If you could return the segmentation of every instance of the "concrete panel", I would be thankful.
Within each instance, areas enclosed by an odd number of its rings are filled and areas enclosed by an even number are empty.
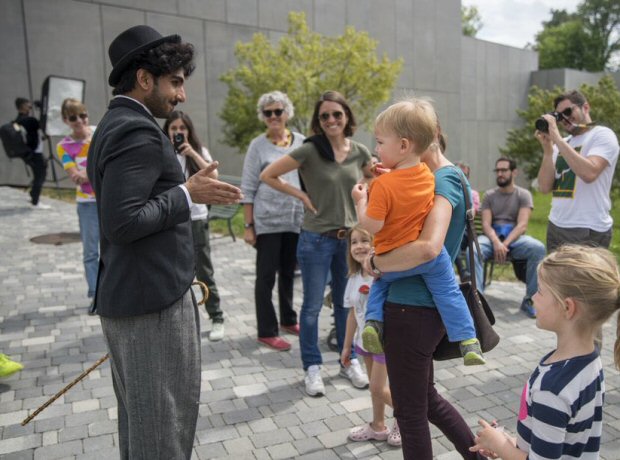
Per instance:
[[[412,44],[415,38],[414,30],[412,26],[413,10],[413,3],[409,0],[396,0],[395,5],[395,28],[396,42],[395,57],[404,59],[401,74],[396,84],[400,87],[407,87],[411,88],[415,85],[413,76],[415,67],[413,60]]]
[[[346,1],[342,0],[315,0],[314,4],[312,22],[314,26],[313,30],[322,34],[329,36],[334,36],[342,34],[346,26],[347,8]]]
[[[2,65],[0,69],[0,88],[2,88],[2,97],[0,97],[0,112],[2,116],[0,124],[4,124],[14,118],[17,114],[14,104],[15,97],[39,98],[38,84],[36,88],[36,94],[31,94],[29,71],[27,61],[27,50],[22,8],[20,0],[11,0],[3,3],[3,10],[0,16],[0,56],[2,56]],[[10,160],[5,154],[4,150],[0,144],[0,184],[24,184],[28,181],[22,160]]]
[[[206,53],[205,38],[203,27],[203,21],[198,20],[151,13],[147,13],[147,24],[153,27],[164,35],[168,35],[177,33],[181,35],[183,40],[193,44],[195,48],[195,55],[194,59],[195,69],[185,85],[187,102],[177,107],[190,114],[200,138],[208,146],[207,114],[208,110],[206,90],[206,62],[205,57]]]
[[[460,115],[463,120],[467,120],[473,118],[476,113],[477,93],[478,71],[476,53],[478,46],[478,41],[469,37],[462,37],[461,48],[461,68],[460,75],[461,79],[460,96],[461,102],[460,106],[461,108]]]
[[[257,30],[252,28],[216,23],[207,23],[206,30],[206,55],[208,56],[206,73],[207,89],[207,95],[209,106],[208,131],[210,135],[208,142],[213,155],[221,164],[220,171],[225,174],[240,175],[242,168],[244,156],[240,154],[234,149],[223,144],[221,135],[223,123],[218,114],[223,106],[227,92],[227,86],[219,80],[220,76],[231,67],[237,65],[234,55],[234,44],[239,41],[248,41]]]
[[[460,0],[454,0],[450,1],[435,2],[435,24],[440,33],[436,34],[435,53],[436,81],[436,88],[440,90],[458,92],[460,84],[461,57],[461,39]]]
[[[260,0],[258,4],[258,23],[260,28],[283,31],[288,31],[288,15],[290,11],[298,12],[302,11],[306,13],[306,18],[310,28],[313,28],[312,19],[313,19],[312,0],[299,0],[292,2],[285,0]]]
[[[178,14],[177,5],[177,1],[163,0],[113,0],[97,1],[95,0],[96,3],[100,3],[128,8],[154,12],[174,14]]]
[[[258,0],[227,0],[227,22],[230,24],[235,24],[251,26],[255,27],[258,26]]]
[[[413,87],[425,90],[432,90],[436,88],[436,70],[435,63],[437,59],[435,45],[437,31],[442,30],[436,26],[435,8],[433,2],[426,2],[422,1],[413,3],[413,17],[411,22],[414,33],[414,39],[412,43],[412,48],[413,82]]]
[[[43,0],[26,0],[24,3],[26,24],[33,25],[27,29],[31,75],[35,94],[39,93],[43,81],[49,74],[86,80],[86,89],[85,100],[93,123],[100,119],[106,109],[106,94],[103,82],[107,77],[104,70],[102,33],[100,13],[100,9],[98,5],[69,0],[58,0],[54,2]],[[80,23],[80,27],[74,26]]]
[[[357,29],[369,31],[370,27],[370,23],[377,18],[371,17],[371,6],[373,2],[372,0],[346,0],[346,23],[353,26]]]
[[[180,15],[198,19],[212,20],[217,21],[226,21],[226,0],[177,0],[178,2]]]

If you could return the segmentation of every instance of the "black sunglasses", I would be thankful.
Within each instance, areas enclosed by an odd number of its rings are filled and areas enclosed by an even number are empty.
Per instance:
[[[272,114],[276,116],[276,117],[280,117],[284,112],[284,109],[277,109],[273,110],[263,110],[262,112],[265,118],[269,118],[273,115]]]
[[[573,107],[581,107],[577,104],[573,104],[573,105],[565,109],[561,112],[560,112],[563,116],[567,118],[571,116],[572,115]]]
[[[341,120],[344,114],[342,111],[336,111],[334,112],[325,112],[320,114],[319,116],[320,120],[324,122],[329,120],[330,116],[333,116],[335,120]]]
[[[80,113],[79,115],[71,115],[67,117],[67,118],[69,122],[73,122],[77,121],[78,117],[82,120],[84,120],[88,119],[88,114],[86,113]]]

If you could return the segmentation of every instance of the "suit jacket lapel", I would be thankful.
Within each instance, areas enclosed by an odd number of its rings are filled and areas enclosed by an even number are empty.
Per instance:
[[[137,112],[141,115],[147,118],[153,122],[156,127],[163,132],[161,127],[156,120],[141,104],[137,102],[132,99],[125,97],[117,97],[112,99],[109,105],[108,109],[113,109],[119,107],[124,107],[129,108]],[[168,137],[167,133],[163,133]]]

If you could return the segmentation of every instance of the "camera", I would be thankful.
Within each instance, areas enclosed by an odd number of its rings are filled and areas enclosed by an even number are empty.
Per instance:
[[[542,116],[535,121],[535,126],[536,130],[537,130],[544,133],[548,133],[549,131],[549,126],[547,120],[545,120]],[[563,120],[564,118],[562,114],[554,111],[555,112],[549,112],[548,114],[553,116],[558,122]]]
[[[181,147],[180,146],[185,142],[185,137],[183,133],[175,133],[173,137],[173,145],[176,151],[177,150]]]

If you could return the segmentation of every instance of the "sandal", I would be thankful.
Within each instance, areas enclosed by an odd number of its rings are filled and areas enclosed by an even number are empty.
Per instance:
[[[394,420],[394,424],[391,431],[390,432],[387,439],[387,443],[392,446],[400,446],[402,445],[402,441],[400,431],[396,420]]]
[[[387,439],[390,432],[387,427],[382,431],[377,432],[373,430],[369,423],[365,425],[353,428],[350,432],[348,436],[350,440],[358,442],[365,441],[373,440],[384,441]]]

